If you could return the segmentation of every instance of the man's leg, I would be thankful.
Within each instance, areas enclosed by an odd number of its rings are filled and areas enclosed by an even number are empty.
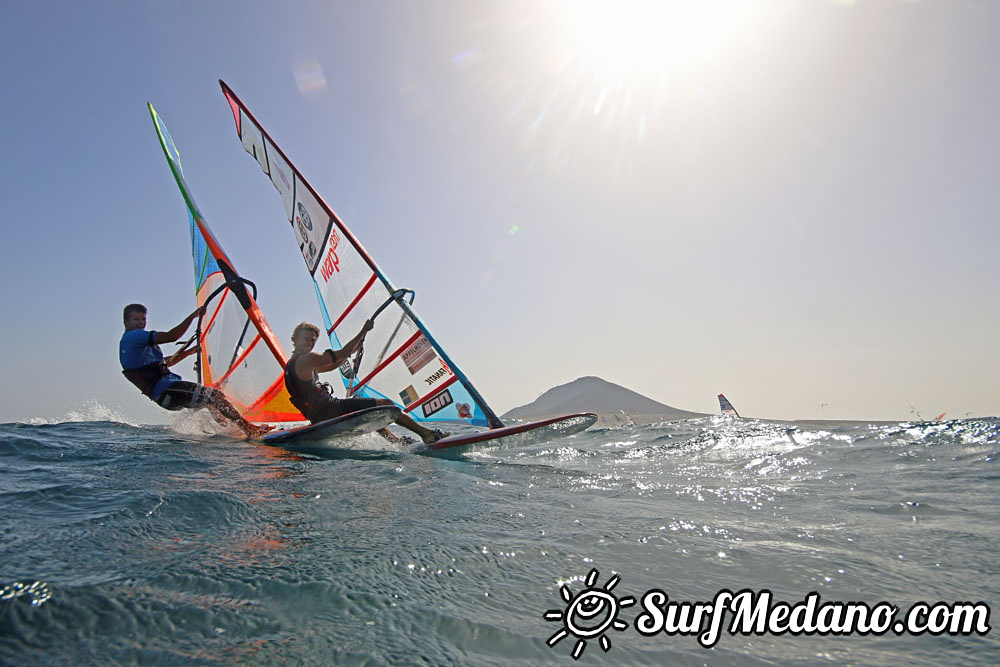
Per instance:
[[[393,422],[419,436],[424,443],[430,443],[445,437],[449,434],[436,429],[429,429],[423,426],[404,413]],[[393,402],[387,399],[352,398],[338,400],[336,404],[336,417],[347,413],[377,406],[394,406]],[[386,439],[395,444],[409,444],[413,441],[403,440],[387,428],[383,428],[376,431]]]
[[[233,423],[237,425],[248,437],[259,437],[260,433],[259,430],[255,431],[254,426],[242,418],[232,405],[228,403],[225,399],[216,399],[205,406],[219,424],[226,425]]]
[[[430,429],[421,425],[405,413],[396,419],[394,423],[416,434],[426,445],[451,434],[435,429]],[[376,399],[377,405],[394,405],[391,401],[387,399]]]
[[[156,400],[163,407],[169,410],[177,410],[185,408],[196,409],[202,407],[208,408],[214,419],[221,424],[235,423],[248,437],[255,438],[272,429],[272,427],[259,427],[244,419],[237,409],[230,403],[219,390],[196,383],[182,380],[170,384]]]
[[[376,432],[386,440],[391,443],[396,444],[412,444],[413,440],[409,438],[400,437],[394,433],[387,427],[380,428]]]
[[[273,429],[273,427],[265,426],[261,427],[246,420],[225,396],[220,392],[216,390],[211,390],[212,394],[207,407],[214,415],[220,415],[227,420],[233,422],[250,438],[258,438],[265,433]]]

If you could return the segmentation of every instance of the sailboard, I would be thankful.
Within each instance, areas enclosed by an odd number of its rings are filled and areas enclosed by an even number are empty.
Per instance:
[[[734,416],[740,419],[740,416],[732,404],[721,392],[718,396],[720,406],[721,414],[725,416]]]
[[[253,157],[280,195],[285,215],[314,286],[323,323],[333,349],[342,349],[342,342],[354,337],[368,318],[375,324],[364,340],[364,349],[339,367],[345,397],[388,399],[407,415],[420,422],[457,422],[489,428],[482,440],[505,426],[413,309],[414,291],[395,287],[353,233],[307,181],[244,104],[224,81],[219,83],[230,106],[243,148]],[[560,435],[586,429],[590,424],[574,415],[563,417],[569,430]],[[551,421],[520,425],[521,431],[553,426]]]
[[[452,435],[426,445],[418,446],[417,452],[437,453],[458,448],[468,448],[473,445],[482,445],[493,447],[525,446],[542,443],[552,439],[569,435],[582,431],[596,423],[598,416],[593,413],[579,413],[532,422],[505,426],[497,429],[476,433]]]
[[[395,406],[378,406],[356,411],[331,419],[299,427],[276,431],[266,434],[260,440],[266,445],[280,445],[286,448],[299,443],[307,443],[314,444],[318,441],[327,441],[333,438],[365,434],[387,426],[398,418],[402,412]]]

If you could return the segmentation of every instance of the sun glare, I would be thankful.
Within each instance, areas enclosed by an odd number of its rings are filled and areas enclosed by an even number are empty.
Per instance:
[[[773,18],[780,16],[793,0],[552,0],[519,4],[509,14],[511,30],[493,44],[467,46],[450,59],[470,84],[487,90],[503,110],[503,121],[516,129],[515,142],[525,159],[522,173],[533,178],[554,179],[567,172],[602,176],[602,183],[630,192],[651,177],[647,166],[655,153],[647,150],[670,136],[674,147],[698,149],[673,134],[681,117],[710,118],[714,102],[713,84],[739,71],[752,40],[761,40]]]
[[[760,0],[568,0],[560,6],[568,39],[575,45],[582,57],[591,58],[621,74],[637,74],[681,68],[695,64],[719,52],[749,27],[754,7],[760,4]]]

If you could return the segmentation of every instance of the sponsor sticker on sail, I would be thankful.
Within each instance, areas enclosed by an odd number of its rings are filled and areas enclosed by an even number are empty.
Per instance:
[[[428,418],[432,415],[453,403],[453,397],[449,391],[446,389],[440,393],[421,405],[424,417]]]
[[[419,396],[413,386],[411,384],[399,393],[400,397],[404,406],[407,406],[411,403],[419,398]]]
[[[402,353],[402,358],[411,375],[416,374],[436,357],[435,351],[425,336],[421,336]]]

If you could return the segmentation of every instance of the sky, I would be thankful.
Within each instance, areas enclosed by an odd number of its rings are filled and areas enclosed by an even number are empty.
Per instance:
[[[242,148],[218,80],[226,81],[397,285],[416,291],[415,309],[498,414],[530,402],[551,387],[593,374],[680,409],[717,414],[720,391],[746,416],[781,419],[904,419],[1000,415],[1000,310],[998,303],[1000,223],[1000,3],[984,0],[856,0],[526,1],[194,2],[8,0],[0,4],[0,225],[2,422],[106,417],[159,424],[170,418],[121,377],[117,355],[125,303],[147,304],[149,329],[170,329],[196,306],[187,217],[144,105],[152,101],[176,141],[193,196],[238,270],[258,285],[260,305],[283,343],[299,320],[320,320],[313,290],[276,192]]]

